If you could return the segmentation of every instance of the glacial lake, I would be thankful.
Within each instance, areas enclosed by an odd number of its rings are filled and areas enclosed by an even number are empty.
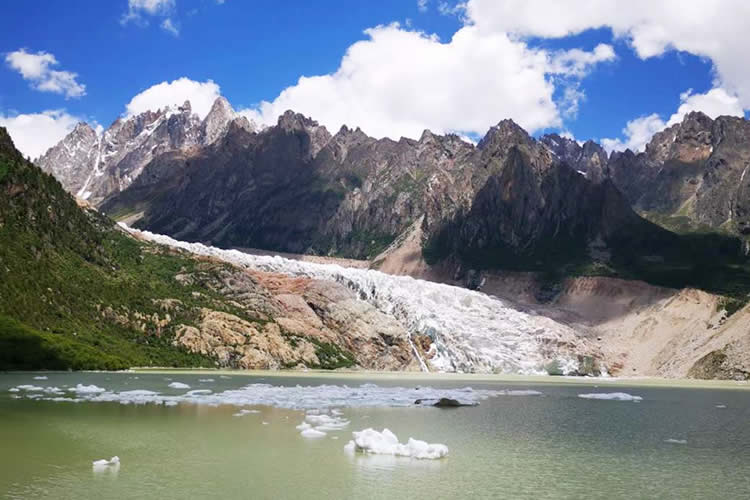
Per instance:
[[[750,386],[746,383],[696,384],[622,380],[362,374],[140,371],[124,373],[0,373],[0,497],[70,499],[141,498],[390,498],[750,498]],[[448,446],[448,457],[432,460],[344,451],[353,431],[389,428],[404,444],[409,437]],[[478,399],[479,406],[452,408],[419,407],[409,400],[416,394],[441,394]],[[339,423],[317,438],[303,437],[298,427],[308,415],[328,415]],[[586,399],[579,394],[608,394],[625,393],[628,400]],[[121,464],[92,468],[92,461],[118,456]],[[258,399],[268,404],[247,404]]]

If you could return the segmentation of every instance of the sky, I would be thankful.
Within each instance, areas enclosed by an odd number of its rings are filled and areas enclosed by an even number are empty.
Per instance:
[[[0,31],[0,126],[7,127],[19,150],[35,159],[62,138],[81,120],[103,129],[119,117],[190,100],[194,111],[205,116],[217,95],[225,95],[234,108],[259,124],[272,124],[288,108],[314,118],[334,133],[345,123],[376,137],[419,137],[425,128],[437,133],[456,133],[475,141],[502,119],[511,118],[536,136],[553,131],[580,140],[596,139],[608,149],[641,150],[654,133],[681,120],[688,111],[700,110],[712,117],[723,115],[743,116],[750,107],[750,66],[745,61],[750,47],[745,27],[750,20],[750,0],[464,0],[340,0],[107,0],[69,0],[65,2],[27,0],[0,5],[4,29]]]

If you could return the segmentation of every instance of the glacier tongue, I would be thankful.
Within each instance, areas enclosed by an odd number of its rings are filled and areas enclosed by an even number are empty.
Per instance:
[[[566,374],[578,369],[577,355],[585,343],[573,329],[546,317],[518,311],[500,300],[482,293],[448,285],[420,280],[405,276],[395,276],[372,270],[347,268],[332,264],[323,264],[285,259],[280,257],[250,255],[236,250],[226,250],[195,243],[182,242],[163,235],[133,229],[121,223],[124,229],[149,241],[186,250],[195,254],[214,257],[244,268],[310,278],[336,281],[355,291],[359,297],[400,321],[412,335],[421,334],[430,336],[434,344],[433,356],[428,360],[430,367],[439,371],[497,373],[546,374],[544,366],[553,361]]]

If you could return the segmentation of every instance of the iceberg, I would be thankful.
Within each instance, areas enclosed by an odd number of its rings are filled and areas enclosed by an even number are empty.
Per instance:
[[[424,441],[409,438],[406,444],[400,443],[396,435],[386,428],[380,433],[371,427],[364,430],[352,432],[354,438],[343,448],[348,452],[352,453],[357,452],[407,457],[418,459],[438,459],[447,456],[450,450],[443,444],[430,444]]]
[[[667,439],[663,442],[667,443],[674,444],[687,444],[687,440],[681,439],[677,439],[669,438],[671,439]]]
[[[187,384],[179,382],[171,382],[168,386],[168,387],[176,389],[190,389],[190,386]]]
[[[46,376],[36,376],[32,378],[35,380],[46,380],[49,378]]]
[[[622,392],[616,392],[614,393],[598,393],[578,394],[579,398],[587,399],[604,400],[628,401],[639,402],[644,398],[637,396]]]

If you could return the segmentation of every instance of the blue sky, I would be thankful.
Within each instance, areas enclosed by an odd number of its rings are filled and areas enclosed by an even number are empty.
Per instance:
[[[455,131],[476,139],[492,124],[509,116],[535,133],[562,131],[580,140],[608,138],[610,147],[641,147],[645,137],[677,118],[680,105],[706,107],[709,114],[744,114],[750,92],[741,65],[727,58],[733,30],[690,25],[701,22],[698,15],[659,26],[662,13],[655,9],[651,18],[627,11],[625,4],[599,12],[578,12],[576,2],[568,5],[571,15],[556,15],[545,0],[527,2],[470,0],[462,10],[454,2],[406,0],[355,1],[125,0],[56,2],[29,0],[3,4],[4,29],[0,33],[0,123],[7,126],[28,152],[43,149],[80,118],[106,126],[127,111],[126,104],[153,85],[185,78],[193,82],[213,81],[236,109],[261,122],[271,122],[287,104],[335,129],[343,122],[377,136],[417,135],[423,127],[442,132]],[[22,50],[29,55],[50,54],[56,62],[42,69],[48,73],[29,77],[11,55]],[[728,0],[722,5],[728,16],[750,21],[742,4]],[[337,72],[349,47],[361,41],[369,41],[349,59],[346,70]],[[46,82],[51,70],[76,75],[60,84]],[[32,117],[22,124],[18,115],[33,117],[46,112],[46,122],[35,129]],[[685,25],[706,41],[704,47],[685,36]],[[644,28],[656,25],[663,41],[642,34]],[[324,75],[323,79],[298,84],[299,77]],[[633,0],[632,11],[647,6]],[[566,94],[578,104],[575,113]],[[381,30],[365,34],[365,30],[379,26]],[[701,4],[711,13],[711,1]],[[546,25],[537,18],[551,17]]]

